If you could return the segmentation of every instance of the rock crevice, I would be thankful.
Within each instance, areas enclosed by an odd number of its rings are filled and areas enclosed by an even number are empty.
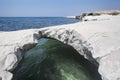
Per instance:
[[[94,63],[96,64],[94,65],[98,65],[98,64],[92,57],[92,55],[89,49],[90,46],[88,45],[86,41],[82,40],[85,39],[78,33],[77,32],[77,31],[70,29],[59,28],[57,29],[50,29],[34,30],[36,31],[31,34],[33,35],[28,35],[23,38],[26,39],[27,39],[32,37],[32,41],[31,42],[27,42],[25,39],[26,43],[22,43],[18,41],[17,44],[15,43],[12,45],[5,45],[8,47],[12,47],[13,49],[13,51],[11,52],[6,52],[7,54],[5,59],[4,57],[4,61],[6,62],[3,62],[2,67],[5,67],[2,69],[1,67],[0,71],[8,71],[9,73],[16,68],[18,64],[22,59],[22,56],[23,58],[25,52],[34,47],[35,47],[35,45],[39,42],[37,41],[41,38],[50,38],[58,40],[64,43],[65,44],[66,44],[73,47],[79,54],[83,56],[87,59]],[[3,80],[12,80],[10,79],[6,79],[5,77],[7,76],[0,75],[2,79]],[[1,47],[4,47],[4,45],[1,45]],[[10,76],[9,74],[8,76]],[[29,36],[31,37],[28,37]],[[4,55],[4,52],[3,53]]]
[[[13,70],[17,67],[18,63],[22,60],[23,57],[25,52],[34,47],[38,42],[40,38],[50,38],[55,39],[59,41],[63,42],[63,43],[73,47],[80,55],[84,56],[85,59],[87,59],[96,65],[99,66],[99,72],[102,78],[102,80],[119,80],[120,78],[120,53],[120,37],[119,39],[120,33],[120,26],[119,21],[120,23],[120,17],[119,15],[115,16],[107,16],[103,15],[105,16],[93,16],[92,19],[97,17],[97,21],[92,21],[90,18],[90,21],[84,22],[80,22],[72,24],[59,26],[54,27],[50,27],[39,29],[33,29],[16,31],[8,32],[0,32],[0,79],[5,80],[11,80],[13,76],[14,75],[10,72]],[[98,20],[105,18],[104,17],[109,19],[107,20]]]

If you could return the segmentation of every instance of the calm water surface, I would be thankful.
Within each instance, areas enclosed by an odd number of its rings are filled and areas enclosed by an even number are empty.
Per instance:
[[[73,23],[78,22],[78,20],[74,19],[70,19],[62,17],[0,17],[0,31],[8,31],[21,30],[26,29],[37,28],[41,28],[51,26],[59,25]]]
[[[38,45],[34,48],[28,51],[25,55],[24,61],[23,62],[21,66],[17,71],[15,74],[15,80],[100,80],[100,77],[97,72],[97,67],[96,67],[88,61],[86,60],[76,52],[73,48],[62,43],[58,41],[49,39],[40,39],[40,40],[39,45]],[[44,40],[44,44],[41,44],[40,43],[43,43]]]

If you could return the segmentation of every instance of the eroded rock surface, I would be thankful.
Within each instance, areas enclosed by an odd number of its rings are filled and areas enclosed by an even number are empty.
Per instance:
[[[43,37],[55,39],[60,41],[66,44],[71,46],[81,55],[85,58],[92,62],[96,65],[99,66],[99,72],[103,80],[119,80],[120,78],[120,54],[119,55],[120,51],[120,23],[119,25],[120,20],[120,16],[118,15],[116,16],[94,16],[91,18],[95,18],[98,20],[94,21],[80,22],[72,24],[59,26],[55,27],[50,27],[39,29],[33,29],[17,31],[7,32],[0,32],[0,79],[5,80],[11,80],[13,75],[11,72],[12,71],[16,68],[18,64],[22,59],[22,56],[23,58],[25,52],[32,48],[37,44],[39,39]],[[104,20],[100,20],[100,19],[104,19],[104,17],[108,19]]]

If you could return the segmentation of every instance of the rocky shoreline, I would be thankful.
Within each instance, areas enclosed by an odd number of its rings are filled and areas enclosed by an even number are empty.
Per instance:
[[[84,56],[85,59],[87,59],[93,63],[97,66],[99,66],[99,70],[98,70],[102,78],[102,80],[119,80],[120,78],[120,68],[119,70],[120,64],[120,37],[119,39],[120,33],[120,23],[119,25],[120,19],[120,15],[99,15],[101,16],[96,15],[91,17],[89,16],[84,17],[89,21],[84,21],[72,24],[63,25],[55,27],[50,27],[38,29],[33,29],[16,31],[6,32],[0,32],[0,80],[11,80],[13,76],[14,75],[10,72],[14,70],[22,59],[24,55],[24,53],[35,46],[40,38],[50,38],[58,40],[64,43],[73,47],[80,55]]]
[[[99,11],[91,12],[83,13],[80,15],[74,17],[77,19],[83,20],[84,17],[89,16],[94,16],[107,15],[119,15],[120,14],[120,10],[110,10],[112,11],[108,10],[104,10],[106,11]],[[86,19],[86,21],[87,21],[87,20]]]

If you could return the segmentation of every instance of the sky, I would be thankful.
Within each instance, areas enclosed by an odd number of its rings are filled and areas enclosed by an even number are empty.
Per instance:
[[[53,16],[67,16],[78,15],[82,13],[87,12],[102,10],[110,10],[119,9],[120,11],[120,0],[0,0],[0,16],[3,17],[36,17]]]

